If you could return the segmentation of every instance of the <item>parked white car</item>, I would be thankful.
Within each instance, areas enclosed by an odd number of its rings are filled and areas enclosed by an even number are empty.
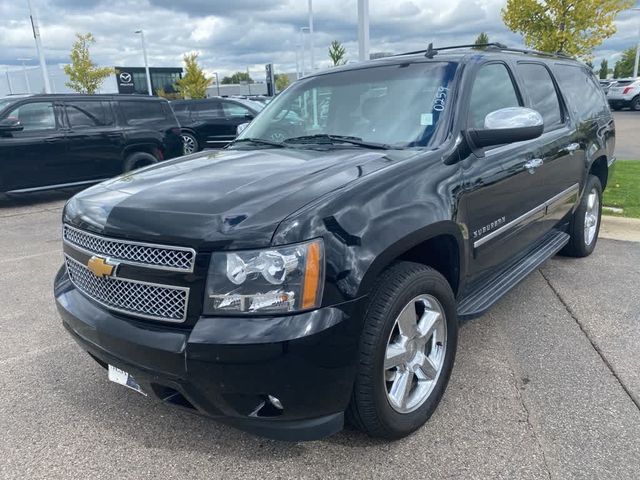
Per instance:
[[[636,111],[640,111],[640,79],[636,78],[630,78],[626,79],[619,79],[613,84],[612,84],[607,93],[607,98],[612,109],[615,110],[619,110],[626,107]]]

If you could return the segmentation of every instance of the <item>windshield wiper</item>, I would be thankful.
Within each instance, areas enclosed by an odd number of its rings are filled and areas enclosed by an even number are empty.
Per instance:
[[[229,144],[232,145],[239,143],[252,143],[261,145],[265,145],[282,148],[286,147],[282,143],[260,138],[241,138],[237,139]]]
[[[352,136],[335,135],[331,134],[317,134],[313,135],[308,135],[288,138],[283,141],[283,143],[315,144],[326,144],[333,145],[343,143],[359,146],[366,148],[379,149],[391,149],[391,145],[379,143],[363,141],[361,138]]]

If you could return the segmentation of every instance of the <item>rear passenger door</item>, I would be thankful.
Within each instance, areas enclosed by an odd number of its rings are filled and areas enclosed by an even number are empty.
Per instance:
[[[69,145],[68,166],[68,175],[75,180],[88,180],[108,178],[122,172],[122,153],[124,146],[124,136],[121,128],[116,125],[115,117],[110,102],[101,100],[86,100],[66,100],[64,104],[67,126],[67,136]]]
[[[576,136],[557,86],[547,65],[541,62],[524,61],[517,64],[516,68],[521,84],[526,106],[539,112],[544,119],[544,132],[539,139],[534,140],[533,157],[538,166],[530,169],[526,165],[517,172],[519,179],[518,183],[525,188],[536,189],[539,193],[539,205],[533,206],[542,210],[546,216],[537,223],[531,233],[536,237],[544,235],[569,213],[577,198],[581,173],[583,166],[583,157],[579,140]]]

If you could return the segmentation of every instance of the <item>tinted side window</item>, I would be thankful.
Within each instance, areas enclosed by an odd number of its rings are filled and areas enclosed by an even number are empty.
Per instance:
[[[66,112],[69,123],[72,128],[84,128],[110,126],[114,124],[114,118],[110,106],[107,102],[95,101],[80,101],[76,102],[66,102]]]
[[[197,116],[204,118],[224,118],[224,113],[218,101],[203,101],[205,102],[200,102],[192,106],[192,112]]]
[[[528,93],[532,103],[531,108],[535,109],[542,115],[544,122],[544,131],[552,130],[562,124],[560,104],[554,84],[549,72],[546,67],[540,64],[524,63],[518,66],[524,82],[524,86]]]
[[[501,64],[490,64],[482,67],[479,71],[474,81],[471,94],[469,112],[469,126],[473,128],[483,128],[486,115],[496,110],[503,108],[521,106],[510,75],[505,65]]]
[[[56,127],[55,111],[52,103],[48,102],[35,102],[33,103],[23,104],[9,113],[7,117],[13,117],[18,119],[21,123],[23,127],[23,131],[38,130],[55,129]]]
[[[592,74],[583,67],[575,65],[556,64],[554,70],[555,76],[562,92],[566,99],[569,108],[578,119],[582,120],[591,118],[608,113],[608,108],[606,100],[601,88],[597,86]]]
[[[149,123],[153,123],[165,120],[165,115],[160,101],[121,101],[119,105],[126,122],[129,125],[141,125]]]
[[[247,115],[253,115],[249,109],[241,105],[231,102],[223,102],[222,104],[224,111],[226,117],[244,117]]]

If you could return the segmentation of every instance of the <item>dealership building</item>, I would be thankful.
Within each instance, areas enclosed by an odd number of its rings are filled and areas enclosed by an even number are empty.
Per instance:
[[[121,94],[147,94],[148,91],[145,67],[133,67],[115,66],[116,74],[117,91]],[[149,70],[152,88],[154,94],[161,89],[169,93],[173,92],[175,87],[176,81],[182,78],[182,68],[164,67],[150,67]]]

